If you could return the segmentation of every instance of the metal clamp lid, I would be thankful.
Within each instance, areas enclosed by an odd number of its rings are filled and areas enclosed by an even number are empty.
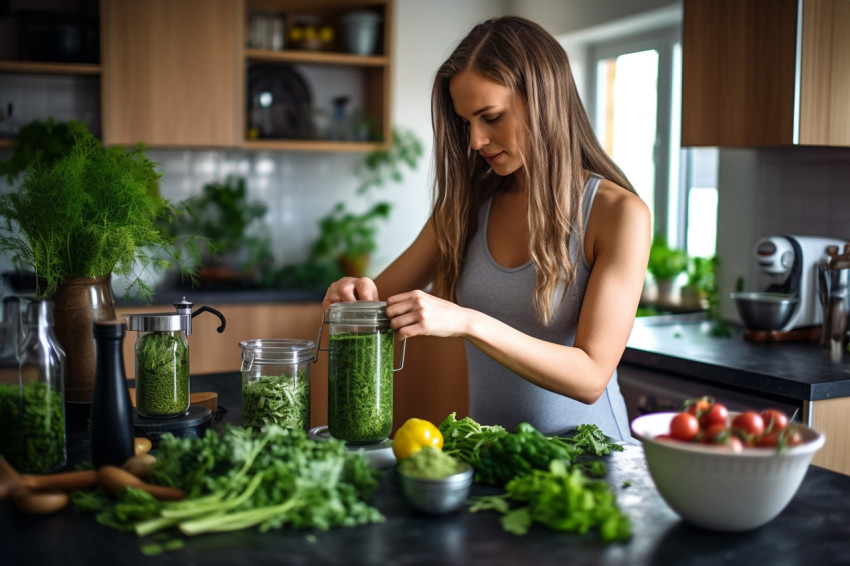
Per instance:
[[[329,352],[329,348],[321,348],[321,340],[323,332],[323,326],[332,322],[338,322],[338,320],[332,321],[328,319],[334,311],[340,312],[344,310],[346,313],[357,312],[358,308],[363,312],[371,313],[373,320],[389,321],[385,314],[386,302],[378,301],[356,301],[352,302],[333,303],[328,311],[323,311],[322,317],[315,346],[313,361],[315,363],[318,361],[319,351]],[[406,352],[406,342],[407,338],[403,336],[402,343],[402,349],[400,363],[399,367],[393,369],[393,373],[403,369]],[[377,312],[379,308],[383,318],[376,318]]]
[[[157,332],[170,331],[185,331],[188,336],[192,334],[192,318],[203,312],[210,312],[214,314],[220,319],[221,323],[217,329],[217,333],[222,333],[226,326],[226,320],[220,312],[212,307],[202,306],[193,313],[191,309],[194,304],[183,297],[182,301],[173,303],[176,312],[166,313],[149,313],[124,315],[128,320],[128,329],[132,331]]]

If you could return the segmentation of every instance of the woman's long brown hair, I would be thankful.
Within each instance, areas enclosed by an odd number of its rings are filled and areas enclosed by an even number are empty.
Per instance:
[[[492,19],[478,25],[465,37],[437,72],[432,91],[432,125],[434,137],[435,177],[431,220],[438,244],[438,254],[432,290],[437,295],[456,302],[456,287],[468,240],[476,229],[479,208],[485,200],[511,180],[494,174],[481,156],[470,148],[468,131],[454,111],[449,89],[450,79],[464,70],[472,70],[489,80],[509,88],[526,102],[528,123],[521,126],[527,137],[528,154],[523,156],[524,166],[519,174],[525,175],[530,255],[536,269],[534,305],[543,324],[549,324],[558,287],[567,288],[576,271],[569,254],[571,233],[583,234],[581,203],[585,179],[583,170],[590,171],[634,192],[633,187],[599,144],[578,94],[565,51],[550,34],[537,24],[521,17],[506,16]]]

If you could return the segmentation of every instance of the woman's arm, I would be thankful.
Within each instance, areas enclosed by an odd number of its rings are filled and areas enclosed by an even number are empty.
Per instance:
[[[536,385],[586,403],[595,402],[604,391],[620,360],[631,330],[643,285],[650,244],[650,219],[647,207],[637,196],[603,180],[595,200],[586,232],[585,250],[592,269],[580,314],[574,347],[563,346],[531,337],[485,314],[465,308],[416,290],[389,297],[387,313],[392,317],[392,325],[402,336],[429,335],[463,337],[509,369]]]
[[[436,253],[436,245],[433,230],[429,221],[411,245],[373,281],[368,278],[344,277],[330,286],[323,301],[323,309],[327,310],[332,303],[357,300],[376,300],[407,291],[424,288],[430,283],[433,276]]]

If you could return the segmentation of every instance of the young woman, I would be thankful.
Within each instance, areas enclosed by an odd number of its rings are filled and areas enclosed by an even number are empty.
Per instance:
[[[329,286],[323,308],[337,301],[385,300],[393,329],[401,336],[460,336],[466,340],[470,396],[470,417],[484,424],[499,424],[509,429],[525,420],[546,434],[562,433],[584,423],[594,423],[614,439],[630,439],[628,418],[615,371],[629,336],[641,293],[650,248],[650,215],[627,179],[599,145],[577,93],[566,54],[554,38],[535,23],[519,17],[499,17],[476,26],[440,68],[433,84],[432,109],[436,177],[432,215],[414,243],[376,279],[346,277]]]

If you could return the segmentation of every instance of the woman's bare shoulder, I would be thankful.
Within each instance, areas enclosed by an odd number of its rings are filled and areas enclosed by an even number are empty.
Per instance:
[[[589,259],[593,257],[603,248],[617,248],[626,245],[630,240],[634,246],[643,241],[650,228],[650,212],[645,202],[635,193],[606,179],[602,179],[597,190],[586,229],[585,251]]]
[[[649,214],[648,208],[639,195],[607,179],[601,179],[599,183],[594,201],[592,212],[598,209],[606,214]]]

